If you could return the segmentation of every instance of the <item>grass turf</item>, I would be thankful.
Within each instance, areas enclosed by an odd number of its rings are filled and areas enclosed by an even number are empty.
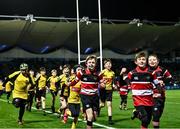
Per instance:
[[[45,116],[44,117],[42,111],[34,110],[31,112],[26,111],[24,115],[24,121],[25,121],[24,125],[20,126],[17,124],[17,120],[18,114],[19,109],[16,109],[13,105],[3,101],[7,99],[5,94],[1,96],[0,105],[0,128],[70,128],[71,126],[72,121],[70,118],[67,123],[67,124],[62,123],[55,115],[50,113]],[[110,126],[107,121],[108,120],[107,113],[107,109],[106,107],[101,110],[101,113],[96,122],[97,123],[107,126],[117,128],[139,128],[140,126],[140,121],[136,119],[135,120],[131,120],[130,118],[132,113],[133,108],[131,94],[129,94],[128,101],[128,109],[127,111],[121,110],[119,110],[119,94],[116,92],[114,92],[113,97],[113,117],[114,125]],[[161,127],[164,128],[179,128],[180,126],[180,121],[179,123],[180,117],[180,90],[170,90],[166,92],[167,94],[165,107],[163,115],[161,119]],[[50,110],[51,104],[51,98],[50,94],[47,94],[47,110],[52,111]],[[78,123],[77,128],[84,128],[86,127],[86,123],[81,121],[79,122]],[[56,105],[56,109],[58,109],[59,105],[58,103],[58,99],[57,97]],[[96,128],[100,128],[99,126],[95,125],[93,126]],[[149,126],[152,127],[152,124]]]

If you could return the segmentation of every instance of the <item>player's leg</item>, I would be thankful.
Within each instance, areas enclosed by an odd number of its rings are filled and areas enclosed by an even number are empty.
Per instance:
[[[105,105],[106,94],[106,90],[104,88],[100,88],[100,108],[103,108]]]
[[[66,114],[66,110],[69,110],[67,108],[68,104],[67,106],[67,101],[68,97],[66,96],[64,96],[62,102],[61,100],[61,105],[60,109],[62,110],[63,116],[63,121],[65,124],[68,118],[68,115]]]
[[[42,94],[41,90],[37,90],[36,93],[35,97],[36,96],[35,98],[36,100],[36,108],[39,109],[41,105],[41,98]]]
[[[83,107],[84,111],[85,109],[87,120],[87,129],[91,129],[93,125],[93,119],[94,115],[93,117],[94,112],[93,114],[92,104],[94,103],[91,103],[91,98],[93,100],[92,96],[93,97],[94,96],[82,95],[83,94],[80,95]],[[97,100],[98,102],[97,103],[99,104],[99,99]],[[100,106],[98,105],[97,105],[98,107]]]
[[[55,113],[55,105],[54,107],[55,103],[55,100],[56,96],[54,91],[52,90],[51,89],[52,102],[51,108],[53,113]]]
[[[23,117],[25,110],[26,100],[22,99],[21,100],[20,107],[18,121],[19,119],[19,124],[23,124]]]
[[[152,117],[153,107],[151,106],[146,106],[145,109],[147,113],[147,120],[148,126],[150,124]]]
[[[33,101],[35,94],[34,90],[33,92],[32,90],[31,98],[30,101],[29,110],[30,112],[33,104]]]
[[[14,98],[13,100],[13,104],[16,108],[20,108],[19,113],[18,120],[18,124],[21,125],[23,124],[23,120],[22,120],[25,110],[25,108],[26,100],[24,100],[20,98]]]
[[[152,121],[153,125],[154,128],[159,128],[160,126],[160,119],[162,115],[163,112],[165,99],[157,98],[155,99],[154,100],[153,115],[153,123]]]
[[[7,96],[7,101],[9,104],[9,100],[11,93],[11,92],[6,92]]]
[[[123,108],[123,101],[124,103],[123,95],[120,95],[120,102],[119,109],[122,110]]]
[[[124,95],[124,110],[125,110],[129,109],[127,107],[127,95]]]
[[[28,111],[32,112],[31,111],[32,106],[33,102],[34,96],[35,95],[34,91],[30,91],[29,94],[28,98],[29,96],[28,101]]]
[[[110,91],[112,92],[107,91],[106,94],[107,105],[108,111],[108,120],[109,124],[113,124],[112,117],[112,93],[114,92]]]
[[[46,107],[46,90],[44,88],[42,91],[41,101],[42,105],[43,115],[46,115],[45,111]]]
[[[84,120],[86,120],[86,113],[84,108],[82,107],[81,106],[81,111],[83,119]]]
[[[91,99],[91,103],[93,111],[93,121],[96,121],[97,115],[98,117],[98,112],[100,109],[99,105],[99,101],[97,100],[99,100],[99,96],[97,95],[93,96]]]
[[[94,115],[93,117],[94,112],[93,114],[93,109],[92,108],[88,108],[87,110],[86,108],[87,120],[87,129],[91,129],[93,125],[93,121]]]
[[[75,129],[78,121],[78,117],[80,112],[80,104],[68,104],[69,112],[67,112],[68,115],[74,117],[72,124],[71,129]]]
[[[148,126],[151,120],[152,112],[152,107],[151,106],[147,107],[143,106],[136,106],[135,109],[136,107],[137,117],[138,118],[139,118],[141,122],[141,128],[143,129],[148,128]]]

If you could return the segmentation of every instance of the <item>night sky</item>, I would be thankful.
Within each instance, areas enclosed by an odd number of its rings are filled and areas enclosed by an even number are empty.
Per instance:
[[[173,21],[177,22],[179,21],[180,13],[180,9],[175,5],[179,5],[177,1],[169,0],[118,0],[101,0],[102,12],[102,18],[113,19],[126,20],[130,20],[136,18],[143,20],[143,19],[155,21]],[[58,17],[63,16],[69,18],[75,18],[76,16],[76,0],[0,0],[0,14],[3,15],[21,15],[34,14],[34,16],[47,16]],[[98,6],[97,1],[99,0],[79,0],[80,17],[87,16],[91,18],[98,18]]]

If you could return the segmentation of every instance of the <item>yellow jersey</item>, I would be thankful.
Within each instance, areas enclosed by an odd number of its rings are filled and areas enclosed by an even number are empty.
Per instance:
[[[5,85],[5,91],[7,92],[11,92],[12,90],[13,83],[10,81],[8,81]]]
[[[58,85],[57,87],[58,84],[56,83],[60,80],[59,79],[57,76],[55,77],[52,76],[48,78],[47,82],[49,82],[50,86],[50,88],[48,89],[55,91],[55,93],[58,89],[57,90]]]
[[[28,97],[28,92],[27,88],[29,83],[30,83],[30,78],[25,76],[20,72],[22,71],[19,71],[15,72],[8,76],[9,79],[13,79],[13,78],[15,79],[14,83],[13,98],[18,98],[27,99]]]
[[[80,102],[80,98],[79,94],[81,89],[81,81],[80,81],[74,86],[70,86],[70,93],[68,99],[68,103],[70,103],[79,104]]]
[[[60,87],[61,89],[63,85],[67,82],[67,78],[65,74],[61,74],[59,77],[60,81],[61,79],[60,83]]]
[[[35,81],[37,81],[37,85],[39,89],[45,89],[46,87],[47,77],[45,76],[40,75],[40,77]]]
[[[100,76],[101,74],[106,83],[105,86],[105,90],[112,90],[113,88],[113,82],[115,75],[115,73],[111,70],[105,69],[101,71]]]
[[[61,92],[61,96],[69,96],[69,87],[66,85],[69,80],[70,78],[71,80],[71,76],[69,77],[68,78],[65,74],[61,74],[63,75],[59,75],[61,76],[59,77],[61,81],[60,80]]]
[[[0,82],[0,90],[3,90],[3,82]]]

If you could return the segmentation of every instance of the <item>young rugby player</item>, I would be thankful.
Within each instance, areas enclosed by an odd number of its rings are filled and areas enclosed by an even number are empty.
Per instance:
[[[70,71],[71,73],[70,69],[70,65],[67,64],[63,66],[63,73],[64,74],[60,75],[59,79],[60,77],[60,84],[61,88],[60,99],[61,106],[59,110],[61,116],[62,113],[63,114],[63,116],[67,107],[67,101],[69,94],[69,86],[66,84],[69,82],[70,78]],[[63,122],[65,122],[64,119]]]
[[[158,81],[155,73],[146,66],[147,62],[147,57],[145,53],[143,52],[139,52],[141,53],[136,54],[135,59],[135,63],[137,66],[135,69],[129,72],[127,77],[126,80],[127,83],[131,84],[132,93],[135,109],[136,107],[136,111],[133,112],[134,116],[135,116],[140,119],[141,123],[141,128],[143,129],[147,128],[150,123],[152,115],[152,111],[154,103],[153,102],[153,94],[154,82],[157,86],[158,85]]]
[[[121,110],[127,110],[127,100],[128,90],[128,86],[124,80],[123,79],[127,74],[127,69],[126,68],[122,68],[120,72],[119,81],[119,92],[121,100],[119,107]]]
[[[28,89],[28,99],[27,103],[26,108],[30,113],[31,111],[32,106],[33,102],[33,99],[35,95],[35,87],[32,87],[31,84],[29,84]],[[30,70],[29,73],[31,77],[34,84],[35,84],[35,80],[34,71],[32,70]]]
[[[160,89],[155,89],[153,95],[154,100],[153,115],[153,124],[154,128],[159,128],[160,124],[160,119],[162,115],[164,109],[165,101],[165,87],[164,83],[167,81],[169,81],[173,80],[172,77],[172,76],[168,70],[160,66],[158,66],[159,64],[159,60],[156,54],[152,54],[150,55],[149,55],[148,59],[148,63],[150,67],[150,69],[156,72],[157,77],[160,82],[161,80],[163,84],[161,88],[160,86]]]
[[[105,102],[107,103],[108,111],[108,120],[109,124],[113,124],[112,117],[112,100],[113,88],[115,76],[115,73],[111,70],[112,64],[111,60],[110,59],[106,59],[105,61],[104,59],[104,67],[105,69],[100,72],[100,76],[104,77],[103,78],[100,85],[101,86],[100,91],[100,108],[104,107],[105,106]]]
[[[78,118],[80,111],[80,95],[79,95],[81,87],[81,81],[78,82],[78,83],[73,86],[70,86],[70,93],[68,99],[68,108],[67,108],[65,113],[64,118],[68,116],[74,117],[73,122],[71,128],[71,129],[75,129],[76,127],[76,123],[77,125]],[[75,73],[71,75],[71,79],[70,81],[74,80],[76,76],[76,73],[81,70],[83,69],[83,67],[79,65],[75,65],[73,69],[73,73]],[[66,120],[68,119],[63,119]]]
[[[53,69],[51,72],[51,75],[53,75],[49,77],[47,81],[49,85],[49,87],[52,97],[52,103],[51,108],[53,113],[55,113],[55,100],[58,92],[59,86],[58,82],[59,80],[59,79],[57,75],[57,70]]]
[[[43,67],[41,67],[40,70],[40,74],[37,74],[36,79],[36,81],[35,79],[37,87],[36,96],[37,101],[36,99],[36,105],[37,109],[41,108],[39,107],[42,106],[43,114],[44,115],[46,115],[45,110],[46,102],[45,104],[46,98],[46,90],[47,82],[46,69]]]
[[[24,124],[23,123],[23,116],[25,111],[25,107],[28,97],[28,86],[30,82],[32,87],[34,86],[32,79],[29,74],[28,69],[28,65],[24,63],[20,65],[20,71],[17,71],[13,73],[8,76],[4,83],[5,84],[10,80],[14,80],[13,98],[13,104],[16,108],[20,108],[19,112],[18,123],[20,125]]]
[[[70,85],[74,85],[81,80],[81,88],[80,95],[83,107],[84,111],[85,110],[87,117],[87,129],[91,129],[93,125],[93,121],[95,120],[97,116],[97,112],[99,111],[99,105],[98,88],[98,84],[102,77],[98,75],[97,71],[96,73],[96,69],[97,57],[95,55],[91,55],[86,58],[86,69],[79,72],[77,72],[76,79],[69,84]]]

